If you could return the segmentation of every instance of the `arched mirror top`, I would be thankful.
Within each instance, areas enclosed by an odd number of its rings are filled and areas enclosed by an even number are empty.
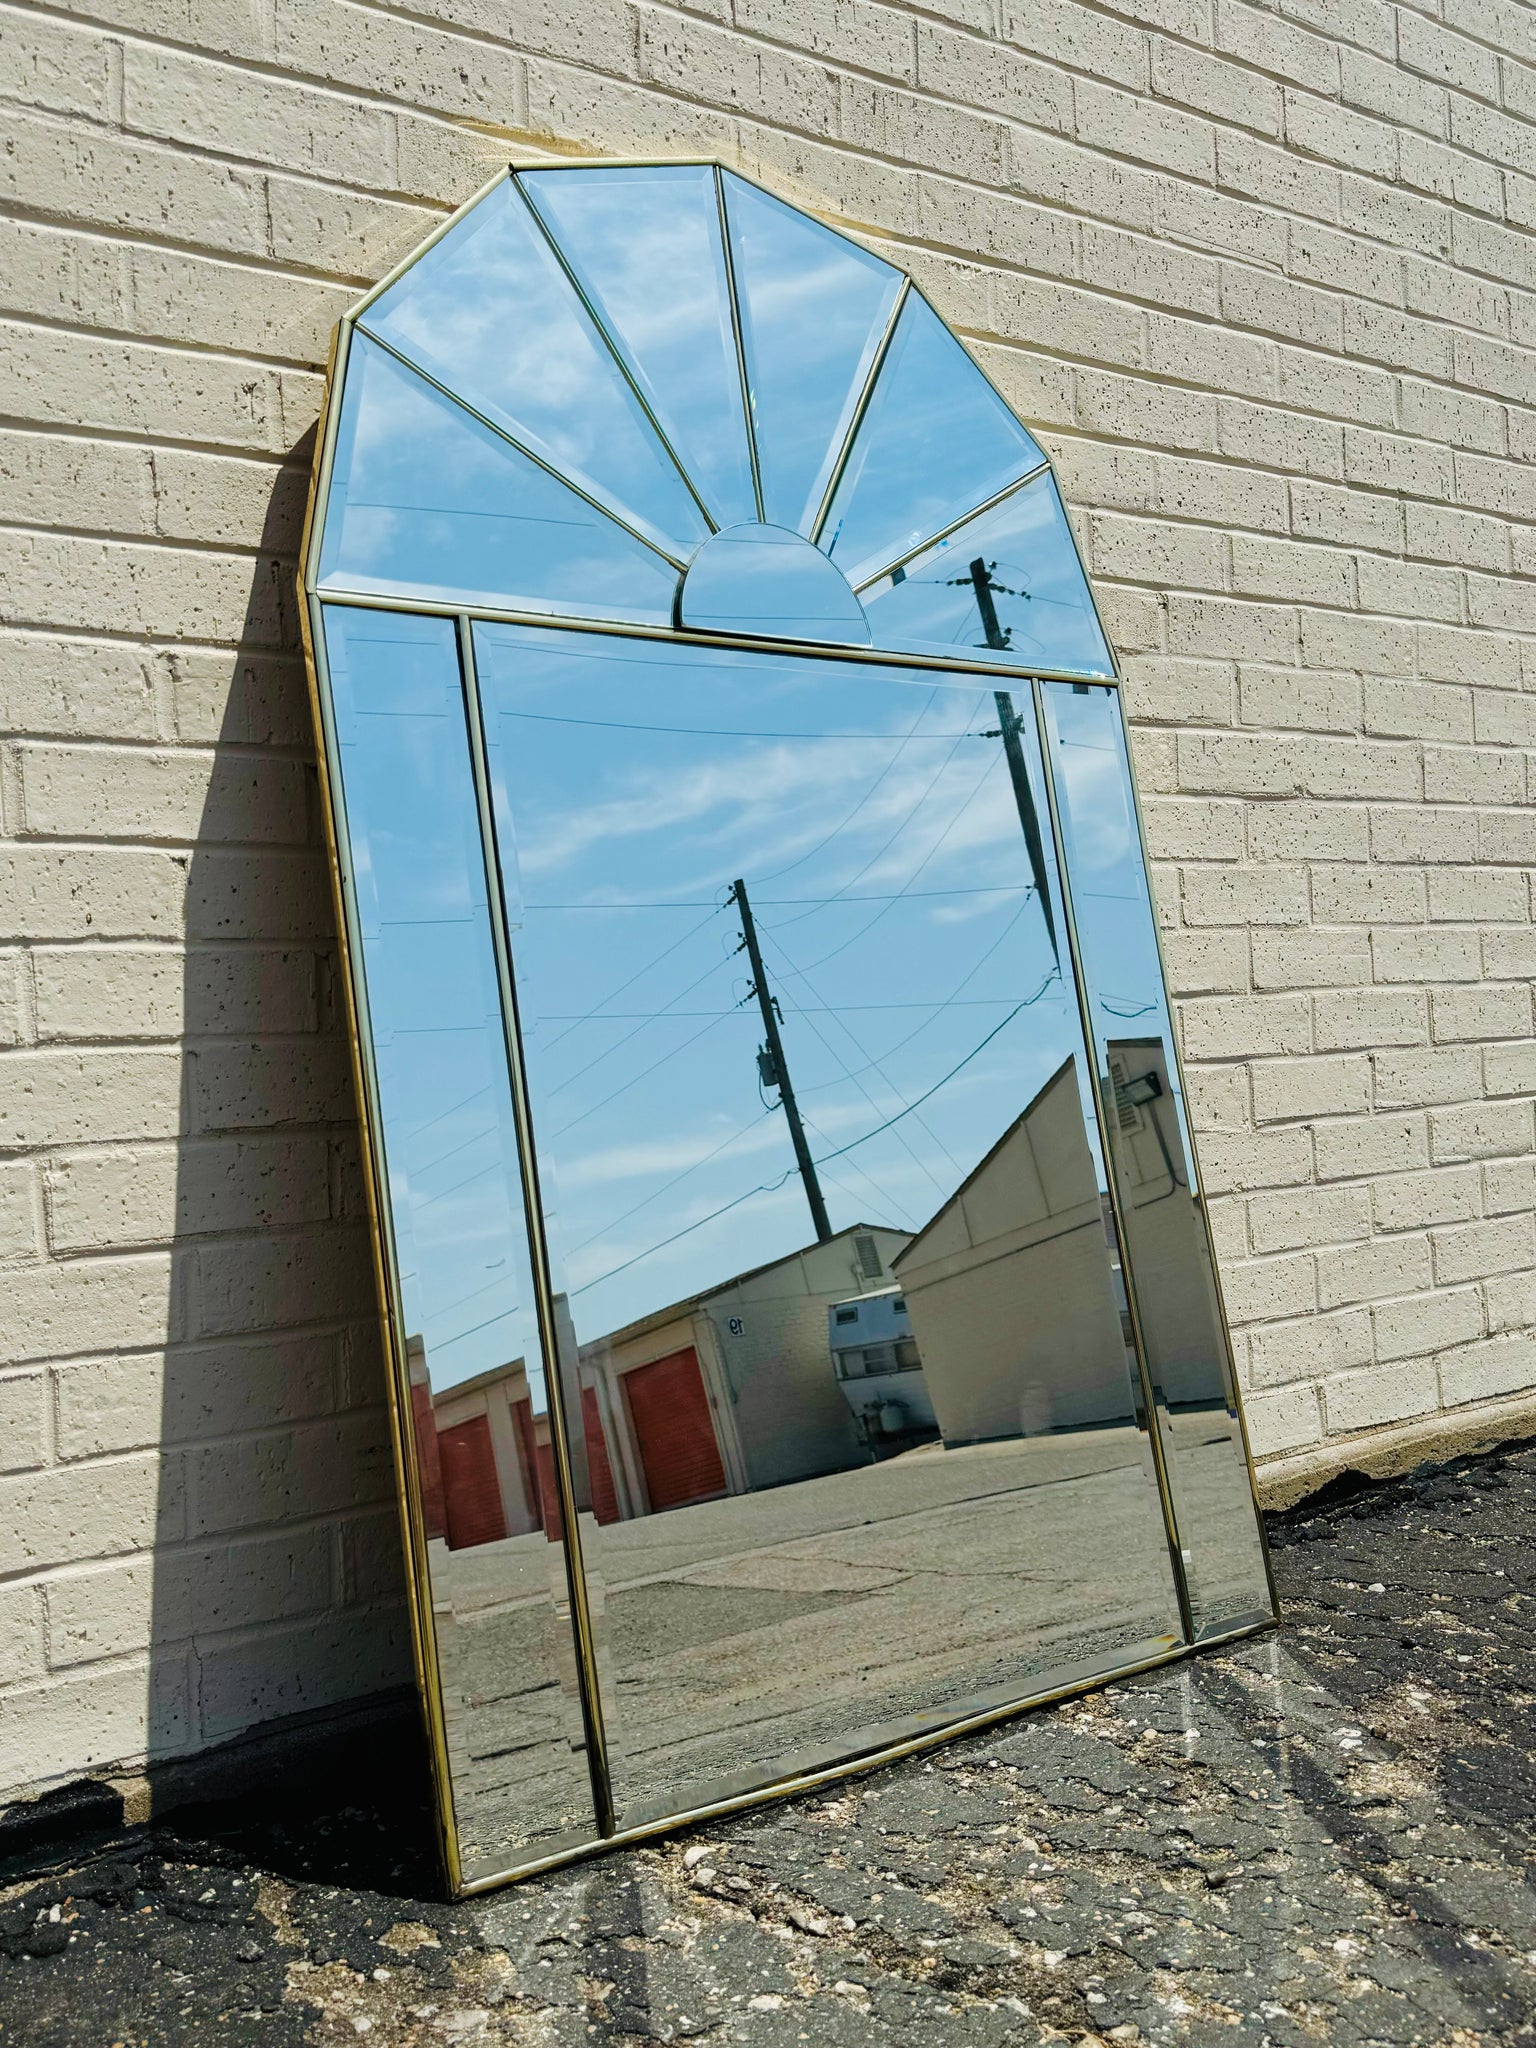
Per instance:
[[[343,323],[329,448],[315,508],[308,585],[322,597],[381,598],[424,610],[501,613],[996,663],[1027,672],[1109,678],[1115,671],[1047,457],[959,341],[902,271],[844,235],[718,164],[572,165],[509,172],[492,183]]]

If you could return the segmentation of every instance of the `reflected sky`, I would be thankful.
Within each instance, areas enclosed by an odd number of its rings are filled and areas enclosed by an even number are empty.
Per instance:
[[[326,610],[326,643],[343,780],[406,1331],[423,1337],[432,1385],[440,1389],[522,1356],[528,1361],[535,1411],[544,1407],[509,1086],[453,624],[350,609]]]
[[[882,647],[948,653],[965,652],[1018,665],[1110,675],[1113,666],[1054,478],[1047,471],[862,593],[875,642]],[[993,610],[993,619],[984,618],[974,565],[978,560]]]
[[[320,559],[321,588],[664,624],[669,621],[676,574],[666,561],[358,332],[352,343]]]
[[[723,174],[747,371],[762,479],[765,521],[809,533],[903,282],[900,272],[802,213],[727,172]]]
[[[915,1231],[932,1215],[1060,1064],[1076,1023],[1028,863],[990,686],[870,668],[484,626],[475,635],[501,833],[516,844],[519,993],[551,1233],[584,1339],[807,1243],[814,1236],[782,1113],[759,1088],[755,1054],[762,1034],[727,890],[745,878],[834,1231],[864,1221]]]
[[[908,297],[829,514],[821,544],[856,585],[1044,461],[1043,452],[988,383],[961,344],[919,293]]]
[[[705,535],[708,526],[577,296],[528,203],[511,180],[495,188],[453,233],[439,241],[370,307],[360,322],[514,435],[536,453],[682,559]]]
[[[1157,943],[1154,916],[1132,803],[1120,707],[1113,687],[1045,684],[1042,689],[1076,913],[1090,991],[1092,1025],[1099,1048],[1129,1036],[1174,1041]],[[1174,1091],[1185,1152],[1189,1152],[1187,1115],[1173,1075]]]
[[[714,169],[706,165],[522,172],[520,182],[539,210],[640,385],[669,440],[720,527],[757,517]]]

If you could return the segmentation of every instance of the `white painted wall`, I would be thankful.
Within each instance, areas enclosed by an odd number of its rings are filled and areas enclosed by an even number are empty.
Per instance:
[[[559,150],[716,153],[872,240],[915,273],[1055,453],[1127,671],[1160,897],[1258,1451],[1272,1453],[1536,1384],[1530,761],[1536,693],[1536,14],[1511,0],[695,0],[426,0],[409,14],[356,0],[67,0],[1,8],[0,516],[7,524],[0,822],[0,1789],[205,1745],[260,1720],[405,1678],[387,1450],[291,588],[308,444],[334,315],[506,156]]]

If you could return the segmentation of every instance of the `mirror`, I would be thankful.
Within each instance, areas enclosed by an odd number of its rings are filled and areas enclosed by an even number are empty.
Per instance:
[[[416,1641],[452,1887],[477,1887],[927,1744],[957,1730],[1272,1622],[1274,1610],[1155,930],[1113,664],[1048,463],[958,343],[894,267],[719,166],[566,166],[499,179],[344,322],[321,448],[304,583],[374,1198]]]

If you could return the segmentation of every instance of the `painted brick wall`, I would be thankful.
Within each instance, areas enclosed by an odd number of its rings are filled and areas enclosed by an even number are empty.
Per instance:
[[[1536,681],[1536,12],[1523,0],[704,0],[677,6],[575,0],[66,0],[0,8],[0,516],[6,524],[0,825],[0,1789],[206,1744],[263,1718],[360,1694],[405,1676],[389,1472],[291,585],[303,480],[330,322],[510,149],[718,154],[871,238],[914,272],[1056,454],[1127,670],[1161,901],[1259,1451],[1271,1453],[1536,1385],[1530,766]]]

